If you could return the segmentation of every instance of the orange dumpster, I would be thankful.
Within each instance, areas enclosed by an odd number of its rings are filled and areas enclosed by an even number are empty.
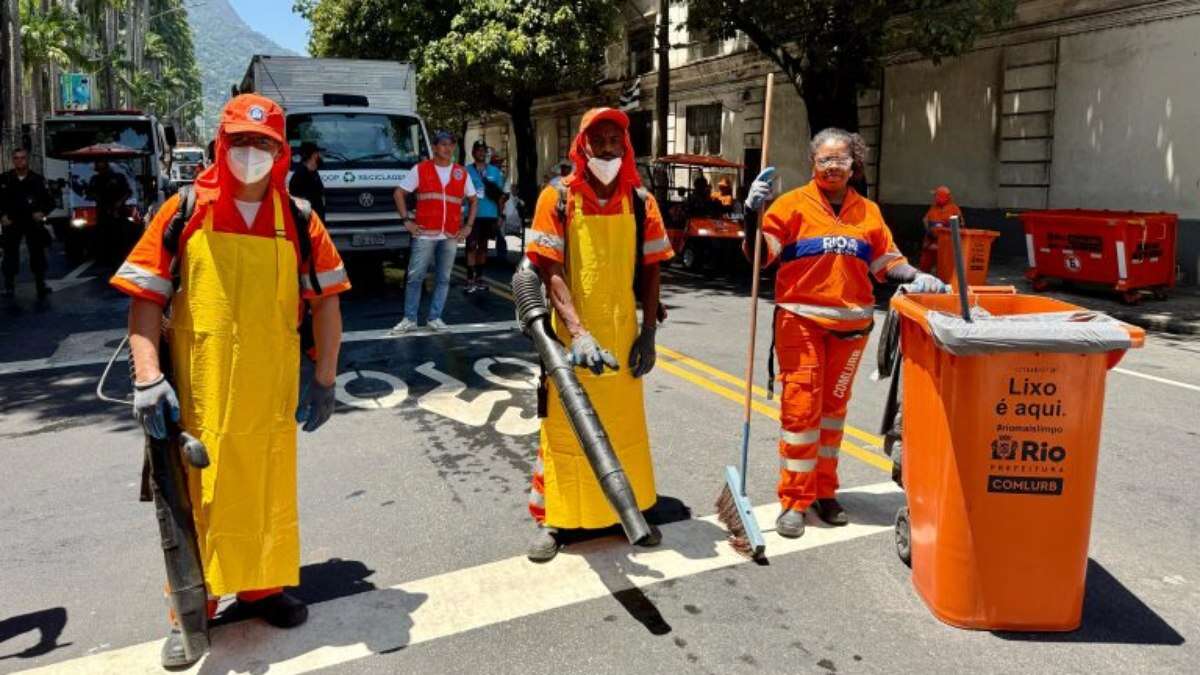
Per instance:
[[[993,242],[999,235],[997,231],[978,229],[960,229],[963,253],[968,285],[986,285],[990,261],[990,253]],[[937,276],[947,283],[956,287],[952,233],[950,227],[937,227],[935,231],[938,242],[936,272]]]
[[[1106,376],[1128,349],[1143,345],[1143,330],[1051,298],[993,291],[972,294],[973,311],[988,315],[966,323],[958,313],[959,299],[952,295],[897,295],[891,302],[900,317],[901,381],[904,424],[902,478],[908,505],[897,514],[897,542],[910,556],[914,588],[935,616],[950,625],[982,630],[1069,631],[1080,626]]]

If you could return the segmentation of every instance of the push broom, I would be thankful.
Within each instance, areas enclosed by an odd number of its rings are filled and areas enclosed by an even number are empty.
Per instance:
[[[718,520],[729,530],[729,541],[732,547],[740,553],[758,561],[765,555],[765,542],[746,492],[746,482],[752,408],[754,365],[757,328],[757,319],[763,237],[761,231],[765,204],[760,204],[757,210],[758,216],[755,235],[750,313],[750,333],[746,368],[744,418],[740,468],[728,465],[725,469],[725,482],[716,504]],[[767,75],[762,142],[761,167],[769,166],[768,158],[774,74]]]

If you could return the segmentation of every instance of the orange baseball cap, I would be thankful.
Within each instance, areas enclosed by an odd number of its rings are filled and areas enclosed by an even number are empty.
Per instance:
[[[270,137],[285,146],[285,118],[282,108],[272,100],[256,94],[242,94],[231,99],[223,108],[220,121],[220,130],[222,134],[253,133]]]

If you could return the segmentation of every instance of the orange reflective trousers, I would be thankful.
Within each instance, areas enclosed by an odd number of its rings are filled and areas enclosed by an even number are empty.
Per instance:
[[[868,336],[842,337],[805,318],[784,310],[778,310],[775,317],[776,351],[781,373],[781,434],[779,449],[781,459],[780,478],[777,490],[782,508],[804,511],[815,499],[833,498],[838,487],[837,466],[845,419],[854,379]]]

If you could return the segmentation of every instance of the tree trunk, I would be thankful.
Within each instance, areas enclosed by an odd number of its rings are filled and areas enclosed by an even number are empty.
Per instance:
[[[518,184],[518,196],[524,202],[527,210],[531,210],[536,203],[538,193],[537,154],[535,129],[532,114],[533,98],[520,96],[514,98],[510,114],[515,140],[517,154],[516,161]]]
[[[0,85],[0,113],[3,117],[0,121],[0,145],[3,145],[3,165],[7,167],[7,161],[12,149],[20,145],[23,117],[23,102],[21,94],[22,70],[22,55],[20,33],[21,29],[18,0],[2,0],[0,7],[0,68],[4,69]]]
[[[811,136],[828,127],[836,127],[853,132],[858,131],[857,91],[852,79],[835,75],[811,74],[802,75],[798,84],[794,78],[793,82],[805,103]]]

